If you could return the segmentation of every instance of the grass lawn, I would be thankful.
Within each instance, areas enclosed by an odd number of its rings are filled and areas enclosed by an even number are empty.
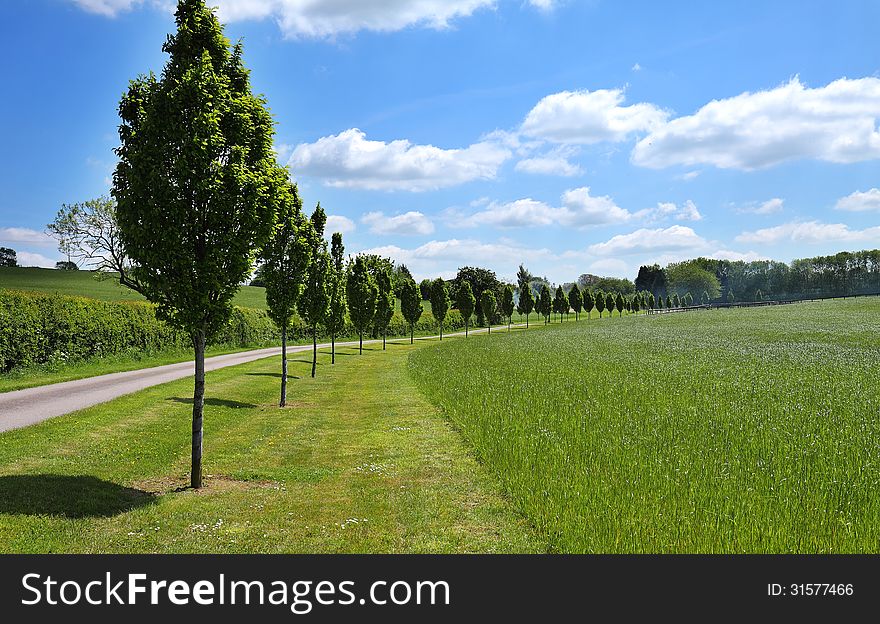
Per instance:
[[[529,527],[497,492],[497,481],[470,455],[469,448],[435,407],[423,398],[407,373],[408,354],[424,346],[390,345],[385,353],[373,345],[361,357],[351,348],[340,349],[335,367],[322,353],[317,379],[308,378],[309,360],[300,353],[292,357],[290,393],[288,409],[277,409],[279,358],[272,358],[208,373],[205,431],[206,488],[199,491],[188,490],[191,379],[172,382],[28,428],[0,434],[0,552],[531,552],[543,549]]]
[[[880,553],[880,357],[880,297],[760,308],[719,310],[554,325],[544,331],[493,334],[490,339],[445,342],[412,353],[409,365],[424,393],[448,415],[474,447],[479,459],[500,479],[506,492],[554,552],[727,552]]]
[[[62,271],[51,269],[12,267],[0,267],[0,288],[25,291],[56,293],[64,295],[79,296],[108,301],[144,301],[140,294],[120,285],[113,279],[97,279],[92,271]],[[266,309],[265,289],[260,287],[243,286],[233,299],[233,305],[259,309]]]

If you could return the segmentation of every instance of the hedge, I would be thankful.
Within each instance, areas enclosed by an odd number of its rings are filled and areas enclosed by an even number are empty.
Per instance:
[[[81,360],[128,352],[151,353],[170,349],[181,350],[191,347],[189,336],[156,318],[154,305],[142,302],[111,302],[78,297],[16,291],[0,289],[0,372],[8,372],[15,368],[65,361]],[[280,342],[279,330],[263,310],[236,307],[228,325],[208,344],[230,348],[243,348],[273,345]],[[311,331],[296,318],[289,333],[289,343],[311,342]],[[409,336],[409,327],[400,313],[395,312],[388,329],[388,336]],[[426,311],[416,326],[415,333],[428,333],[437,330],[435,319]],[[451,310],[444,321],[444,332],[464,327],[460,312]],[[348,323],[337,340],[355,339],[358,335]],[[330,338],[322,329],[318,334],[321,341]]]

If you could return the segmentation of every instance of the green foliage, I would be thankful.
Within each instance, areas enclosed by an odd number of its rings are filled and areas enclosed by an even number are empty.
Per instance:
[[[619,313],[619,316],[622,316],[622,312],[624,311],[625,307],[625,302],[624,298],[621,293],[617,293],[615,300],[615,306]]]
[[[552,305],[553,312],[561,316],[562,315],[567,313],[569,309],[569,302],[561,285],[557,287]]]
[[[415,326],[418,322],[423,312],[423,308],[421,302],[421,292],[413,279],[408,282],[404,283],[401,292],[401,303],[402,315],[410,327],[411,343]]]
[[[361,340],[364,332],[371,326],[376,309],[376,304],[378,293],[378,288],[373,278],[370,274],[366,263],[363,257],[359,255],[350,265],[347,277],[346,294],[348,307],[351,321]]]
[[[346,302],[346,279],[344,263],[344,247],[341,233],[337,232],[332,234],[331,249],[331,262],[328,288],[330,300],[328,313],[324,324],[327,331],[333,338],[345,329],[347,307]]]
[[[432,284],[431,291],[431,297],[432,313],[438,322],[440,329],[440,336],[442,341],[442,332],[443,324],[449,309],[450,301],[447,286],[442,278],[436,278]]]
[[[577,284],[574,284],[568,294],[568,298],[570,306],[574,311],[577,319],[583,308],[583,296]]]
[[[0,267],[17,267],[17,255],[14,249],[5,247],[0,247]]]
[[[291,184],[285,189],[279,199],[280,206],[276,224],[272,238],[262,248],[259,255],[261,262],[260,277],[266,289],[266,300],[270,316],[279,328],[288,329],[295,313],[297,303],[302,292],[306,275],[311,263],[312,252],[309,234],[310,228],[302,212],[301,203],[296,186]]]
[[[545,323],[548,323],[552,310],[552,300],[549,288],[545,283],[541,289],[539,298],[537,311],[545,318]]]
[[[456,307],[461,314],[465,322],[466,332],[475,308],[476,299],[472,291],[471,284],[467,281],[463,281],[456,293]]]
[[[421,281],[419,285],[420,295],[423,301],[429,301],[431,296],[432,280],[426,278]]]
[[[655,298],[653,293],[649,293],[647,297],[647,305],[648,309],[653,310],[655,307],[656,301],[655,303]]]
[[[680,299],[678,294],[677,293],[673,293],[672,298],[672,305],[675,309],[676,308],[680,307]]]
[[[497,303],[494,292],[490,290],[485,290],[480,297],[480,307],[485,319],[491,319],[494,314]],[[491,330],[491,324],[490,326],[490,332]]]
[[[602,277],[593,281],[593,282],[590,286],[595,289],[599,289],[608,292],[620,292],[623,294],[630,294],[635,292],[635,286],[631,280],[624,278]]]
[[[63,271],[77,271],[80,269],[75,262],[69,261],[60,261],[55,263],[55,269]]]
[[[703,291],[709,294],[710,299],[716,299],[720,293],[720,283],[715,274],[701,267],[697,260],[670,264],[666,269],[670,289],[675,296],[682,296],[688,292],[698,292]]]
[[[504,289],[501,304],[501,309],[502,313],[508,320],[509,326],[512,321],[512,317],[514,310],[514,293],[511,285],[507,285]]]
[[[616,300],[614,294],[609,291],[605,296],[605,307],[609,312],[609,314],[613,316],[613,312],[615,308],[616,304]]]
[[[528,323],[528,315],[530,315],[535,308],[535,301],[530,288],[520,288],[519,299],[517,305],[517,310],[520,315],[525,315]]]
[[[394,313],[396,304],[392,279],[392,272],[386,267],[382,267],[378,269],[376,276],[376,281],[378,289],[377,298],[376,310],[374,318],[374,327],[377,332],[384,333]]]
[[[157,304],[160,316],[192,335],[211,335],[222,327],[232,313],[231,298],[249,275],[255,253],[270,238],[283,189],[288,184],[287,171],[277,167],[273,147],[273,121],[263,99],[251,94],[248,73],[243,64],[241,45],[231,48],[216,17],[200,0],[181,0],[176,13],[177,32],[169,37],[162,49],[171,56],[160,78],[151,74],[132,81],[118,108],[121,119],[113,193],[117,203],[116,216],[124,248],[135,264],[133,272],[146,297]]]
[[[588,314],[588,319],[591,318],[591,314],[592,310],[596,307],[596,301],[594,298],[593,294],[590,290],[586,289],[582,293],[583,303],[583,307],[584,311]]]
[[[729,290],[727,294],[727,295],[726,299],[728,303],[733,303],[735,302],[735,298],[734,294],[732,290]]]
[[[600,290],[596,290],[593,295],[595,298],[595,306],[601,317],[603,312],[606,308],[606,299],[605,294]]]
[[[154,305],[142,302],[110,302],[78,297],[0,290],[0,372],[36,365],[49,365],[133,352],[144,354],[192,347],[191,336],[157,318]],[[215,335],[210,344],[232,348],[258,347],[278,343],[278,330],[266,311],[235,307],[229,319]]]
[[[494,271],[477,267],[460,267],[456,276],[450,283],[452,293],[455,294],[464,282],[468,282],[476,299],[481,301],[483,292],[491,289],[497,300],[502,296],[503,284],[498,280]],[[476,310],[478,326],[488,322],[492,322],[496,313],[493,308],[491,316],[486,317],[482,306],[478,306]]]
[[[652,293],[657,297],[666,295],[667,291],[667,276],[665,270],[657,264],[647,266],[641,266],[634,284],[635,289]]]

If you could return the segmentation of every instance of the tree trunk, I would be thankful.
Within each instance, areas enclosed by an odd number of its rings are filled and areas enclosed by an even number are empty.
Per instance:
[[[363,334],[363,332],[360,332],[359,335],[359,355],[362,355]]]
[[[529,326],[529,314],[525,315],[527,316],[527,330]]]
[[[286,327],[282,327],[281,331],[282,347],[282,369],[281,390],[281,394],[279,406],[284,408],[286,404],[287,376],[288,369],[287,354],[287,331]]]
[[[468,336],[468,322],[466,319],[466,326],[465,324],[466,330],[466,339]]]
[[[313,328],[313,358],[311,376],[313,378],[315,378],[316,374],[317,344],[316,336],[317,330],[316,324]]]
[[[439,333],[440,341],[442,341],[443,333],[443,327],[442,322],[440,322],[439,327]]]
[[[193,403],[192,436],[192,442],[191,487],[195,489],[201,488],[202,484],[203,427],[203,416],[205,381],[205,362],[204,364],[206,337],[204,329],[197,331],[193,338],[195,357],[195,377]]]
[[[383,351],[386,350],[386,341],[387,333],[387,329],[386,327],[383,331]]]
[[[334,332],[332,333],[331,334],[331,364],[335,364],[335,332]]]
[[[414,324],[411,324],[411,346],[414,342]]]

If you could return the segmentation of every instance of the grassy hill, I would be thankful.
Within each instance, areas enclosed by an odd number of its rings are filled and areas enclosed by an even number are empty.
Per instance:
[[[0,267],[0,288],[28,291],[54,293],[112,301],[145,300],[140,294],[118,284],[112,277],[105,279],[98,279],[93,271],[61,271],[52,269],[11,267]],[[265,290],[260,287],[243,286],[232,302],[238,306],[261,309],[266,309]]]

